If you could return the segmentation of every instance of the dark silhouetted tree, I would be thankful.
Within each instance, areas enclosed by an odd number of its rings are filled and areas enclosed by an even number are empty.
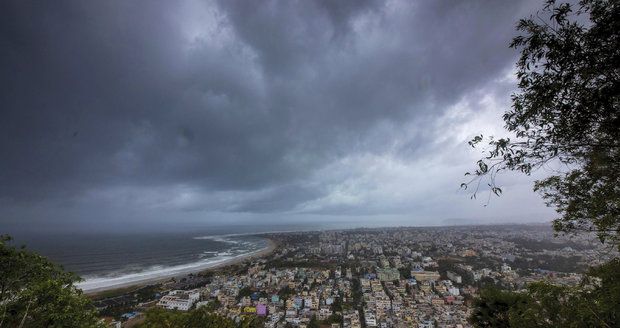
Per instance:
[[[513,170],[529,174],[551,162],[561,164],[562,171],[535,183],[535,189],[541,193],[548,206],[555,207],[560,216],[553,222],[557,232],[595,231],[602,242],[620,246],[620,155],[620,2],[616,0],[582,0],[576,5],[549,0],[539,14],[519,21],[517,28],[522,34],[514,38],[510,46],[522,52],[517,64],[518,92],[512,95],[512,107],[504,115],[505,126],[516,138],[488,139],[478,135],[469,144],[475,146],[488,142],[487,156],[479,161],[472,180],[461,185],[465,188],[474,185],[474,197],[484,179],[492,193],[499,195],[502,191],[495,183],[496,174],[503,170]]]
[[[97,312],[88,298],[83,295],[81,290],[73,285],[80,279],[76,275],[66,272],[60,267],[41,256],[24,248],[16,248],[9,244],[11,239],[7,236],[0,236],[0,327],[98,327],[102,326],[97,316]]]
[[[620,262],[617,258],[597,268],[591,269],[587,278],[577,287],[557,286],[542,282],[530,284],[524,292],[513,292],[494,289],[482,289],[480,296],[474,302],[474,308],[469,320],[475,327],[510,327],[514,328],[545,327],[617,327],[620,322]]]
[[[205,306],[197,309],[186,312],[177,311],[175,310],[171,311],[160,308],[155,308],[149,309],[146,313],[146,317],[144,321],[140,326],[146,328],[203,328],[226,328],[249,327],[251,326],[242,326],[242,324],[236,324],[233,320],[211,313]]]
[[[517,64],[518,92],[512,95],[512,107],[503,116],[507,130],[515,135],[514,139],[507,138],[486,140],[481,134],[469,142],[474,147],[488,141],[487,156],[478,162],[471,181],[461,184],[465,188],[475,184],[473,198],[485,178],[491,193],[500,195],[502,191],[494,182],[499,171],[508,170],[529,174],[551,162],[560,164],[564,169],[547,178],[535,182],[534,189],[541,193],[548,206],[556,208],[559,215],[553,225],[556,232],[575,233],[583,231],[596,233],[601,242],[620,248],[620,0],[581,0],[576,5],[548,0],[542,11],[531,17],[519,21],[517,28],[522,34],[514,38],[510,46],[522,52]],[[477,327],[617,327],[620,322],[620,263],[617,258],[597,268],[592,269],[581,285],[573,287],[557,286],[540,282],[529,285],[525,291],[519,293],[484,289],[475,303],[470,322]]]

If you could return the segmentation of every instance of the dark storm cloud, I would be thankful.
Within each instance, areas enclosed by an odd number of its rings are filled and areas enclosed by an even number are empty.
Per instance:
[[[189,208],[258,212],[290,210],[324,196],[330,191],[317,177],[338,183],[320,171],[341,158],[367,153],[380,155],[399,136],[392,131],[408,127],[423,130],[430,118],[439,116],[470,91],[482,87],[510,67],[515,54],[507,48],[516,19],[529,12],[532,5],[516,1],[418,1],[271,1],[259,2],[235,1],[174,3],[167,1],[41,2],[7,1],[0,3],[0,100],[2,115],[0,122],[0,197],[6,204],[77,198],[119,188],[143,190],[185,186],[204,198],[193,203]],[[214,205],[210,192],[235,194]],[[421,133],[408,147],[428,141]]]

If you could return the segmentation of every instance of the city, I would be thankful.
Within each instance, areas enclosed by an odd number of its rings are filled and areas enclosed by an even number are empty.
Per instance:
[[[495,286],[502,289],[519,290],[531,282],[544,281],[558,285],[578,285],[587,267],[603,263],[617,253],[606,249],[597,241],[583,236],[555,238],[551,228],[543,225],[508,225],[504,226],[441,227],[431,228],[389,228],[277,233],[261,235],[274,241],[278,246],[271,255],[232,266],[141,288],[122,295],[95,300],[95,304],[101,312],[116,315],[107,319],[112,325],[132,326],[143,321],[143,313],[154,306],[174,311],[185,311],[206,306],[212,313],[237,321],[247,317],[256,317],[264,327],[426,327],[469,327],[468,319],[472,302],[480,287]]]
[[[620,327],[620,0],[517,0],[513,1],[335,0],[32,1],[0,0],[0,269],[0,328],[496,328]]]

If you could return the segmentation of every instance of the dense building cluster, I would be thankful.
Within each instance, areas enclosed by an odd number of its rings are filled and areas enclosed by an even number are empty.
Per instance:
[[[265,316],[265,327],[284,327],[286,323],[296,326],[305,327],[314,318],[320,321],[333,321],[340,324],[343,309],[342,304],[347,302],[351,298],[352,292],[351,280],[344,278],[339,270],[327,270],[304,268],[266,269],[264,265],[257,265],[248,269],[246,274],[232,277],[218,275],[214,276],[212,282],[206,285],[202,290],[203,297],[211,301],[199,305],[207,305],[211,302],[215,303],[214,311],[222,315],[234,318],[245,315],[254,315]],[[351,327],[359,327],[359,318],[354,323]]]
[[[212,312],[238,321],[247,316],[261,317],[264,327],[341,327],[350,328],[375,327],[467,327],[471,304],[480,287],[491,285],[511,289],[519,289],[534,281],[546,280],[556,284],[577,284],[585,267],[605,261],[604,252],[596,242],[585,239],[554,238],[550,229],[540,226],[492,226],[486,227],[409,228],[362,229],[335,231],[283,233],[265,235],[279,245],[269,257],[246,262],[234,270],[213,273],[199,278],[200,286],[192,285],[192,289],[166,291],[166,286],[178,288],[179,281],[162,285],[162,294],[152,305],[184,311],[205,306]]]

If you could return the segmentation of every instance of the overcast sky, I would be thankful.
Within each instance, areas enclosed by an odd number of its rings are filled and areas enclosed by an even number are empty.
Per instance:
[[[541,8],[541,1],[182,1],[1,1],[0,7],[0,230],[18,227],[43,230],[76,227],[95,230],[123,226],[135,229],[174,225],[259,222],[397,222],[408,225],[446,224],[466,220],[529,222],[550,220],[554,215],[532,191],[532,178],[508,174],[498,179],[506,194],[485,207],[486,195],[474,202],[458,187],[481,153],[468,147],[467,140],[479,133],[503,135],[501,116],[515,87],[513,71],[517,52],[508,47],[517,20]]]

